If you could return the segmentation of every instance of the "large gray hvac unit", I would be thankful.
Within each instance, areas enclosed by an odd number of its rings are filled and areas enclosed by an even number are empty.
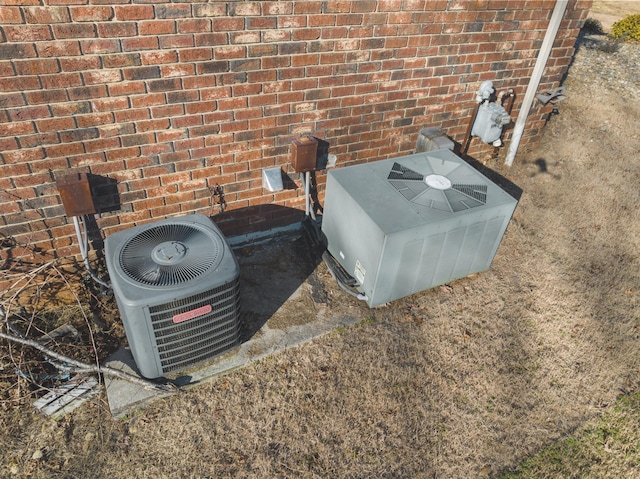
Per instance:
[[[239,340],[239,265],[224,236],[207,216],[196,214],[178,218],[159,221],[121,231],[108,236],[105,241],[105,251],[107,266],[131,351],[140,373],[147,378],[154,378],[182,370],[211,359],[236,346]]]
[[[489,268],[517,203],[515,199],[447,148],[332,170],[328,172],[322,227],[331,255],[357,282],[356,288],[364,295],[369,306],[373,307]]]

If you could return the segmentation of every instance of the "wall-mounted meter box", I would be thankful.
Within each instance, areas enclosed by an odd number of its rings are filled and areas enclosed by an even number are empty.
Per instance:
[[[509,114],[502,106],[494,102],[485,102],[478,107],[478,111],[476,116],[471,134],[481,139],[485,143],[491,144],[499,140],[502,134],[503,127],[511,122]]]

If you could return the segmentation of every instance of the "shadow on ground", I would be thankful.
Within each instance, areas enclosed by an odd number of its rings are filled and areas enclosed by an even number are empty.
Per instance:
[[[341,292],[338,288],[325,265],[317,248],[300,230],[271,238],[267,242],[234,248],[240,267],[241,301],[241,334],[239,346],[206,364],[160,380],[167,380],[187,389],[277,352],[301,344],[328,333],[339,327],[357,323],[367,310],[366,304]],[[169,393],[153,391],[121,379],[107,378],[105,382],[111,411],[114,416],[121,417]],[[129,348],[121,347],[104,365],[135,375],[139,375]]]

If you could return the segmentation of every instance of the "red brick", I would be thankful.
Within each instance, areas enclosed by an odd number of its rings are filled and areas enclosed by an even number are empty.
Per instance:
[[[152,117],[156,118],[171,117],[176,117],[184,114],[184,107],[181,105],[166,105],[164,106],[156,106],[151,108],[151,113]]]
[[[0,17],[4,24],[9,24],[14,23],[19,24],[23,23],[20,7],[10,6],[0,6]]]
[[[177,203],[173,205],[168,205],[157,208],[155,208],[150,211],[151,217],[156,218],[173,215],[180,212],[180,207]]]
[[[154,11],[152,5],[124,5],[120,6],[114,6],[115,14],[115,18],[118,20],[123,21],[151,19],[154,18]]]
[[[177,20],[176,24],[178,33],[196,33],[201,34],[204,32],[211,32],[211,21],[208,19],[187,19],[183,20]]]
[[[248,19],[248,23],[247,28],[251,30],[256,29],[256,30],[273,29],[277,28],[277,24],[276,17],[254,17]]]
[[[107,83],[116,83],[122,81],[121,72],[116,70],[95,70],[97,71],[83,72],[82,77],[84,81],[85,85],[91,85]]]
[[[242,46],[223,46],[219,47],[214,47],[214,58],[218,60],[237,59],[246,57],[246,47]]]
[[[60,67],[56,59],[39,59],[35,60],[14,61],[15,68],[18,75],[29,75],[52,74],[60,71]]]
[[[212,23],[212,28],[214,32],[229,31],[236,31],[244,29],[244,18],[228,18],[213,18]]]
[[[138,134],[123,136],[121,139],[123,147],[137,146],[149,144],[154,142],[154,137],[152,133],[145,133],[143,134]]]
[[[25,19],[27,23],[34,24],[40,23],[44,24],[63,23],[68,23],[70,20],[68,9],[64,7],[49,6],[47,7],[25,7],[23,10]]]
[[[17,138],[13,137],[14,138],[8,138],[4,137],[6,138],[0,138],[0,152],[4,151],[15,150],[19,148],[20,146],[18,145]]]
[[[168,129],[170,125],[169,120],[165,119],[155,119],[157,120],[141,121],[136,122],[136,130],[139,132],[151,131]]]
[[[77,56],[81,54],[80,45],[79,41],[71,40],[66,41],[64,40],[56,40],[58,41],[46,42],[39,42],[35,44],[38,56],[43,57]]]
[[[137,23],[138,31],[139,35],[164,35],[171,34],[176,32],[176,28],[175,21],[171,20],[144,20]]]
[[[230,7],[230,14],[236,16],[258,16],[262,15],[261,2],[245,1],[247,2],[232,3]]]
[[[44,150],[41,148],[33,148],[31,149],[23,149],[5,152],[3,152],[3,158],[7,164],[18,163],[28,163],[32,161],[40,160],[44,158]]]
[[[191,16],[191,8],[189,4],[175,4],[170,6],[162,5],[155,6],[155,14],[157,18],[167,19],[172,18],[182,18]]]
[[[214,33],[194,34],[195,46],[209,46],[222,45],[227,43],[227,35],[228,34],[218,32]]]
[[[80,40],[80,44],[83,54],[100,54],[115,53],[120,51],[119,41],[114,39],[95,39],[90,41],[84,40]],[[127,41],[123,38],[123,42]]]
[[[132,213],[122,213],[119,218],[122,225],[127,225],[127,226],[135,224],[140,224],[139,222],[150,219],[150,215],[148,210]]]
[[[86,128],[101,125],[113,123],[114,121],[113,113],[109,112],[104,112],[102,113],[93,113],[89,115],[81,115],[76,117],[76,121],[79,128]]]
[[[97,69],[101,68],[101,59],[97,56],[81,56],[83,57],[67,58],[60,58],[60,65],[63,71],[71,72],[72,71],[83,71]]]
[[[154,208],[158,208],[164,206],[164,198],[148,198],[141,200],[132,202],[134,212],[135,211],[147,211]]]
[[[71,16],[74,22],[93,22],[108,21],[114,19],[114,12],[111,7],[103,6],[72,6],[70,8]]]
[[[27,42],[52,40],[53,39],[50,28],[44,25],[21,25],[17,26],[5,25],[3,29],[6,37],[6,41],[11,42]]]
[[[126,38],[121,40],[122,46],[124,51],[130,51],[139,52],[143,50],[149,50],[158,48],[158,37],[154,36],[148,36],[146,37],[142,37]]]
[[[55,24],[51,26],[55,39],[78,38],[93,38],[97,37],[97,32],[94,24]]]
[[[56,133],[39,133],[41,134],[25,136],[19,138],[20,148],[32,148],[45,145],[60,143],[60,139]]]
[[[82,100],[84,99],[89,100],[108,96],[107,90],[105,85],[94,85],[90,86],[71,88],[69,91],[69,96],[70,100]]]
[[[132,53],[128,54],[115,54],[102,56],[102,60],[105,68],[117,68],[134,66],[138,66],[142,63],[140,54]]]
[[[179,62],[190,62],[207,60],[211,60],[213,57],[213,52],[211,48],[193,48],[189,49],[184,49],[179,52]]]
[[[133,37],[138,34],[138,25],[134,22],[111,22],[107,23],[99,23],[97,26],[98,36],[102,38],[116,38]]]
[[[32,186],[36,186],[44,184],[51,182],[51,174],[48,172],[44,173],[32,174],[21,176],[16,176],[12,179],[17,188]]]
[[[193,102],[198,100],[200,96],[199,92],[194,90],[178,90],[180,91],[171,92],[167,93],[167,103],[183,104]]]
[[[161,177],[160,176],[161,184],[164,186],[173,184],[177,184],[191,180],[191,174],[188,172],[180,172],[182,173],[168,174]]]
[[[25,107],[24,108],[8,110],[6,112],[11,122],[12,121],[21,121],[38,119],[51,117],[51,113],[46,105],[41,106]]]
[[[25,99],[21,93],[11,93],[9,94],[0,94],[0,107],[5,108],[9,108],[23,106],[25,105]]]
[[[293,31],[292,40],[295,41],[303,41],[316,40],[320,38],[321,32],[320,28],[306,28],[302,29]]]
[[[136,108],[148,106],[159,105],[164,104],[164,95],[161,93],[157,93],[155,94],[145,94],[131,97],[131,104],[132,108]]]
[[[146,90],[144,83],[140,81],[136,81],[132,82],[124,82],[114,85],[109,85],[109,95],[114,96],[140,94],[144,93]]]
[[[41,77],[41,81],[42,87],[46,89],[65,88],[74,87],[82,85],[82,79],[80,73],[60,73],[58,74]]]
[[[256,83],[274,81],[277,79],[277,70],[258,70],[256,71],[251,71],[247,73],[247,81],[250,83]]]
[[[87,155],[79,157],[70,157],[71,165],[77,164],[79,166],[87,165],[91,167],[91,173],[98,175],[109,175],[114,179],[118,181],[124,180],[125,181],[131,176],[130,171],[124,172],[123,173],[124,165],[122,161],[116,161],[104,162],[104,157],[95,153],[92,155]]]
[[[84,146],[80,143],[68,143],[64,144],[45,147],[46,156],[50,158],[64,157],[68,157],[74,155],[78,155],[84,153]]]
[[[179,34],[174,34],[170,35],[164,35],[159,37],[159,46],[161,49],[178,48],[178,49],[192,47],[194,46],[194,39],[193,35],[189,34],[177,35]]]
[[[34,126],[33,122],[29,121],[13,121],[6,123],[0,123],[0,137],[10,136],[27,135],[36,132]]]
[[[230,34],[230,44],[246,44],[259,43],[261,39],[261,35],[259,31],[244,31],[240,32],[235,32]]]

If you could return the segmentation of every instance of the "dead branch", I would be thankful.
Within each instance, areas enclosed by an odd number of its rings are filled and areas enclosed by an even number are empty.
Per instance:
[[[122,371],[104,366],[90,364],[82,362],[56,352],[44,346],[36,341],[0,332],[0,338],[1,338],[37,349],[52,358],[62,363],[67,364],[66,369],[72,369],[77,372],[91,372],[114,377],[128,381],[142,386],[148,389],[170,392],[174,392],[178,390],[176,386],[172,384],[157,384],[139,377],[127,373]]]

